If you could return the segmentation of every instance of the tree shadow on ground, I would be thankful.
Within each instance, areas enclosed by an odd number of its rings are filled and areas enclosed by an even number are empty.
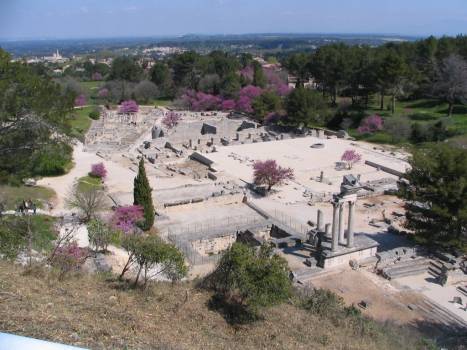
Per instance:
[[[244,305],[233,301],[229,301],[221,295],[215,293],[208,302],[207,306],[210,310],[218,312],[225,320],[228,324],[232,326],[236,326],[247,325],[255,322],[262,319],[257,313],[253,312]]]
[[[467,106],[463,105],[455,105],[452,112],[453,116],[459,114],[467,114]],[[444,114],[447,116],[449,111],[448,108],[447,108],[440,111],[438,112]]]
[[[409,114],[409,119],[416,121],[430,121],[438,119],[439,117],[435,115],[428,113],[415,113],[410,115]]]
[[[421,333],[434,341],[434,342],[438,347],[451,349],[456,350],[465,349],[465,344],[467,344],[467,335],[466,328],[460,326],[456,324],[444,324],[437,322],[429,320],[416,320],[411,325],[417,329]]]
[[[409,105],[407,105],[407,108],[433,108],[438,106],[442,104],[443,103],[437,100],[421,100],[423,101],[418,101],[413,103]]]

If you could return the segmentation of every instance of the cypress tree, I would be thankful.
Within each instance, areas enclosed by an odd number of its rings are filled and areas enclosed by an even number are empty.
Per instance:
[[[253,78],[253,85],[256,86],[263,88],[266,86],[267,81],[263,70],[261,65],[257,62],[254,62],[253,67],[254,71]]]
[[[153,226],[154,222],[154,208],[152,198],[152,190],[149,184],[146,174],[144,164],[144,159],[140,158],[138,174],[134,180],[134,205],[139,205],[143,207],[144,211],[144,221],[140,227],[144,230],[149,230]]]

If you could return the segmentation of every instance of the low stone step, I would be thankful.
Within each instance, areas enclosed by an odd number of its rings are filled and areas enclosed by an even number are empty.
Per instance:
[[[416,304],[417,308],[423,312],[424,314],[425,312],[426,317],[436,322],[442,323],[444,325],[448,327],[451,325],[445,318],[435,313],[432,308],[429,307],[421,304]]]
[[[418,265],[400,266],[402,267],[387,268],[383,269],[382,273],[385,278],[390,279],[405,277],[415,275],[422,274],[426,272],[427,270],[427,265],[425,264],[416,264]]]
[[[467,296],[467,285],[465,286],[458,286],[456,289],[462,293]]]
[[[454,325],[458,327],[467,331],[467,322],[466,322],[461,318],[442,306],[430,300],[426,299],[422,300],[427,306],[431,307],[434,312],[438,315],[442,317],[446,320],[451,323],[451,326]]]

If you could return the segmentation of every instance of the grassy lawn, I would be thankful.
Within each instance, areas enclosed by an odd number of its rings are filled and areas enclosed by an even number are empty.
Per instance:
[[[162,99],[158,99],[151,101],[150,105],[153,105],[159,107],[166,107],[171,105],[173,101],[172,100]]]
[[[90,96],[96,95],[98,90],[103,84],[103,82],[99,81],[83,81],[85,82],[80,82],[80,84],[86,92],[87,95]]]
[[[83,139],[85,134],[90,127],[93,120],[89,117],[89,113],[96,107],[92,106],[87,106],[89,107],[84,107],[80,109],[75,109],[70,116],[69,120],[69,124],[71,128],[71,132],[72,136],[79,139]]]
[[[6,257],[14,258],[22,249],[27,249],[28,243],[28,232],[32,232],[31,239],[31,248],[37,251],[47,253],[53,248],[53,241],[58,237],[54,227],[56,220],[56,218],[44,215],[36,215],[16,216],[8,215],[0,218],[0,231],[3,232],[3,240],[0,240],[0,254],[4,253]]]
[[[83,177],[78,180],[80,189],[84,190],[88,190],[93,188],[96,187],[102,187],[102,182],[100,178],[93,177],[88,175],[88,176]]]
[[[50,251],[53,246],[52,242],[56,239],[56,232],[54,228],[54,225],[56,221],[56,218],[50,216],[42,215],[38,215],[34,216],[31,216],[32,229],[34,234],[32,244],[33,248],[37,251]]]
[[[379,96],[374,96],[371,100],[369,108],[363,111],[355,111],[351,113],[367,116],[377,114],[385,118],[398,117],[406,119],[411,123],[428,124],[432,124],[438,121],[443,121],[447,122],[448,128],[457,134],[455,138],[461,137],[467,133],[467,106],[457,105],[455,106],[452,117],[447,117],[448,108],[448,104],[440,102],[436,100],[422,99],[410,101],[397,101],[394,115],[387,108],[391,103],[391,97],[386,97],[384,103],[385,109],[380,111]],[[384,132],[380,132],[369,135],[360,135],[356,129],[352,129],[348,132],[353,136],[366,141],[377,143],[394,143],[391,136]]]
[[[21,186],[17,187],[5,185],[0,185],[0,202],[4,203],[4,204],[8,210],[13,210],[23,200],[29,199],[33,200],[39,208],[45,208],[45,203],[55,196],[55,192],[51,189],[43,187],[35,187]]]

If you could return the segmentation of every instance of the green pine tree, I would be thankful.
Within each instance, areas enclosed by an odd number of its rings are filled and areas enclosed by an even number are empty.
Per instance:
[[[154,222],[154,208],[152,198],[152,190],[145,172],[144,159],[140,158],[138,174],[134,180],[134,205],[141,205],[144,209],[144,221],[140,227],[144,230],[149,230],[153,226]]]
[[[267,87],[266,86],[267,81],[262,66],[257,62],[255,62],[253,66],[254,71],[253,78],[253,85],[256,86],[263,88]]]

